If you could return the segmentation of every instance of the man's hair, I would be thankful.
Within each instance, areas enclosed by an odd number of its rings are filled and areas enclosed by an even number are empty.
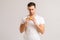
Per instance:
[[[29,7],[34,6],[36,9],[36,4],[33,2],[29,2],[27,6]]]

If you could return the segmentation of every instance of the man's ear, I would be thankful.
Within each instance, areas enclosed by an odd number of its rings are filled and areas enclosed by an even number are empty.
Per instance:
[[[29,7],[26,8],[29,10]]]

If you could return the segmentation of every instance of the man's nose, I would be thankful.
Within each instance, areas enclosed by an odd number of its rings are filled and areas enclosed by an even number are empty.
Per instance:
[[[32,12],[32,10],[29,11]]]

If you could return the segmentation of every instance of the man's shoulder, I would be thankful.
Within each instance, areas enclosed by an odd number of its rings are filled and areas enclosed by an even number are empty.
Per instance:
[[[26,15],[21,18],[24,20],[27,18],[27,15]]]

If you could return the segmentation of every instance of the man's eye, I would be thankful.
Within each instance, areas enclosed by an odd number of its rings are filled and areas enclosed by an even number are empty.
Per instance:
[[[31,10],[30,8],[29,10]]]

